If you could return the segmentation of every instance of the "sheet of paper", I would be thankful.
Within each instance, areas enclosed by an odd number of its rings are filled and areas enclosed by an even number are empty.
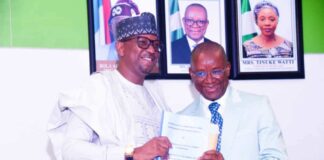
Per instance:
[[[194,160],[198,159],[198,157],[202,156],[205,151],[216,148],[215,141],[217,142],[218,129],[217,125],[211,124],[209,119],[205,118],[190,116],[181,115],[169,112],[164,112],[163,117],[161,135],[168,137],[172,144],[172,149],[169,150],[169,160]]]

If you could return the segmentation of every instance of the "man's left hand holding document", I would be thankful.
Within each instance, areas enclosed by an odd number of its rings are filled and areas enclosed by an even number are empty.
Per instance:
[[[208,160],[206,159],[214,160],[224,160],[221,154],[214,149],[216,149],[217,139],[219,132],[218,126],[210,123],[210,119],[192,116],[181,115],[169,112],[164,112],[163,116],[161,132],[161,136],[167,136],[172,143],[172,147],[169,151],[169,155],[168,160]]]

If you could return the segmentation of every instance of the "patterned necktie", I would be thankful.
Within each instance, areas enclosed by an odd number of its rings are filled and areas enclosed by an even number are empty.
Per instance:
[[[222,133],[223,119],[219,112],[217,111],[220,106],[220,104],[216,102],[214,102],[209,105],[209,109],[211,113],[212,117],[211,115],[211,122],[214,124],[218,124],[219,128],[218,143],[217,141],[216,151],[218,151],[219,152],[221,148],[221,137]]]

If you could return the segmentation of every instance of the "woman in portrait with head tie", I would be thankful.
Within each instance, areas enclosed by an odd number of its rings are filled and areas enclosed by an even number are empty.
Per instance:
[[[253,11],[255,19],[257,25],[260,30],[260,34],[244,43],[243,46],[244,51],[243,56],[245,58],[280,58],[293,57],[293,44],[289,41],[282,37],[276,34],[275,33],[278,24],[279,16],[279,12],[277,7],[271,3],[266,1],[262,1],[256,5]]]

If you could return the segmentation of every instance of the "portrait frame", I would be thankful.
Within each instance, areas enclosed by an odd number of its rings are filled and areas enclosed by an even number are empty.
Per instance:
[[[172,52],[172,43],[174,39],[172,35],[177,28],[181,30],[182,28],[182,34],[175,33],[179,36],[176,38],[180,39],[179,35],[186,35],[182,20],[184,16],[184,12],[186,7],[190,4],[194,3],[198,3],[204,6],[207,10],[208,18],[209,23],[206,32],[205,37],[211,40],[211,41],[215,41],[221,44],[227,52],[230,46],[227,45],[229,40],[230,35],[230,31],[228,28],[227,12],[229,12],[229,3],[225,0],[167,0],[161,3],[161,7],[163,4],[164,11],[165,35],[164,39],[166,44],[165,51],[167,52],[163,55],[164,73],[164,78],[169,79],[190,79],[189,70],[190,63],[185,63],[177,64],[173,62],[172,54],[176,54]],[[175,8],[176,10],[178,5],[178,14],[174,14]]]
[[[112,70],[116,69],[118,59],[116,59],[117,53],[110,57],[109,46],[113,43],[113,38],[111,32],[109,32],[109,28],[108,23],[110,15],[110,9],[116,4],[117,0],[87,0],[87,5],[88,27],[89,52],[90,68],[90,74],[94,72],[106,70]],[[163,26],[163,22],[161,22],[161,18],[156,18],[160,16],[161,11],[159,8],[159,0],[152,1],[142,0],[132,0],[137,6],[141,15],[142,12],[150,12],[155,15],[159,34],[161,38],[161,32],[163,29],[158,26]],[[146,78],[149,79],[158,79],[163,78],[162,61],[163,58],[160,58],[158,64],[153,70]]]
[[[253,10],[256,3],[260,2],[260,0],[249,0],[251,13],[249,14],[243,10],[250,7],[241,7],[241,0],[231,1],[231,7],[236,9],[232,14],[231,26],[233,31],[233,36],[231,40],[232,50],[229,56],[232,65],[231,74],[231,79],[284,79],[305,78],[304,67],[304,58],[303,43],[301,1],[297,0],[282,1],[278,0],[266,0],[274,4],[278,9],[279,15],[279,19],[277,27],[275,31],[276,34],[291,42],[292,50],[292,57],[277,57],[275,56],[267,58],[256,58],[252,56],[247,56],[246,47],[249,43],[247,41],[243,42],[243,36],[249,35],[244,33],[253,33],[250,31],[254,29],[258,30],[253,14]],[[248,21],[247,18],[252,18],[252,21]],[[259,35],[260,30],[254,35]],[[252,29],[250,24],[253,24]]]

